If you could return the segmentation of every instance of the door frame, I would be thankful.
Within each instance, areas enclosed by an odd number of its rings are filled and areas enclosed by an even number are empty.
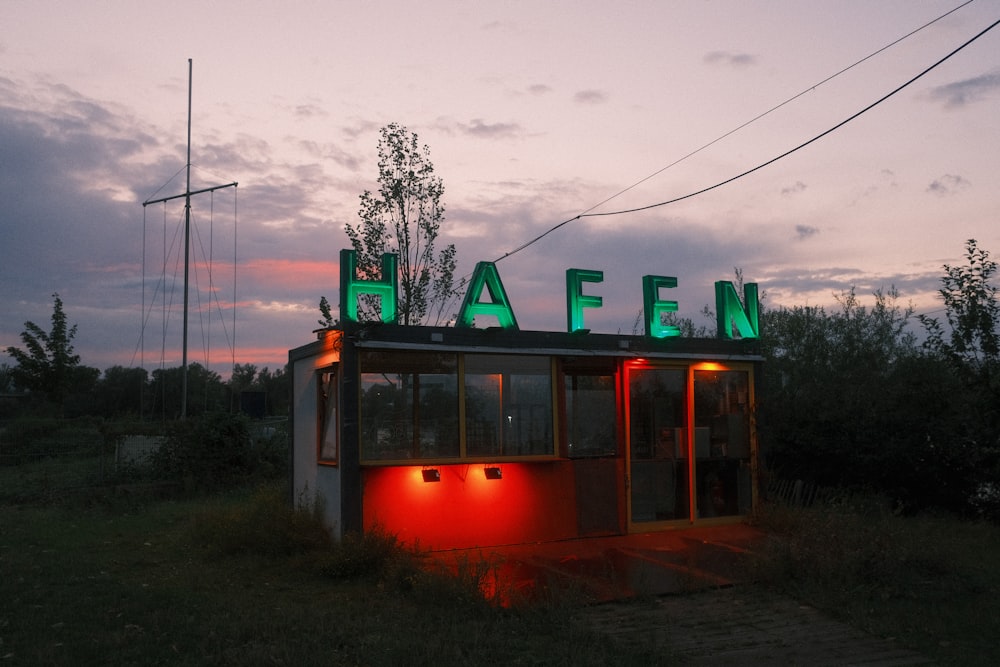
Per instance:
[[[758,483],[759,479],[758,447],[756,429],[755,364],[742,362],[719,362],[699,361],[686,363],[676,360],[637,359],[627,361],[622,365],[621,380],[624,450],[623,481],[626,529],[628,533],[650,532],[699,524],[731,523],[742,521],[746,515],[736,515],[723,517],[699,518],[697,501],[699,490],[697,480],[695,409],[695,373],[700,370],[741,371],[748,373],[750,462],[751,482],[751,510],[757,506],[759,495]],[[685,411],[684,446],[686,450],[687,499],[688,517],[682,518],[637,522],[633,520],[632,481],[632,453],[633,449],[631,421],[632,417],[631,377],[635,371],[653,370],[682,370],[685,374]]]

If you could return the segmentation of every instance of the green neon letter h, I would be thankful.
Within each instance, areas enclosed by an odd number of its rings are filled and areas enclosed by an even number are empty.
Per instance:
[[[733,339],[734,327],[742,338],[759,338],[759,308],[757,283],[744,283],[744,303],[741,304],[735,288],[730,281],[719,281],[715,283],[717,323],[718,338]]]
[[[566,271],[567,317],[568,329],[570,333],[587,331],[584,324],[583,308],[601,308],[603,301],[601,296],[586,295],[582,294],[582,282],[603,283],[603,271],[575,269],[571,268]]]
[[[673,288],[677,286],[678,282],[676,277],[669,277],[646,275],[643,280],[644,311],[646,315],[645,322],[646,335],[655,338],[680,337],[680,328],[673,325],[666,325],[662,323],[662,314],[677,311],[678,305],[676,301],[666,300],[660,300],[659,295],[660,288]]]
[[[382,254],[381,280],[362,280],[357,278],[357,259],[355,250],[341,249],[340,254],[340,272],[341,294],[340,315],[343,320],[358,322],[358,298],[362,293],[380,296],[381,321],[385,323],[396,323],[397,285],[397,268],[398,258],[396,254],[386,253]]]
[[[518,330],[516,319],[494,263],[490,262],[479,262],[476,266],[460,309],[456,327],[472,327],[477,315],[496,317],[501,328]],[[479,302],[479,298],[485,286],[490,296],[491,302]]]

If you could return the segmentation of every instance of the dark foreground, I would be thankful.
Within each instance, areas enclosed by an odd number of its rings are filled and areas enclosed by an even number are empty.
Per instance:
[[[676,664],[791,665],[868,665],[876,667],[931,664],[931,660],[888,639],[876,637],[840,622],[812,607],[748,580],[753,574],[745,561],[768,540],[764,532],[743,524],[613,537],[591,538],[542,544],[437,552],[429,556],[443,566],[458,570],[476,562],[487,563],[494,576],[495,593],[513,600],[545,596],[548,589],[574,590],[587,604],[584,617],[594,629],[624,644],[644,643]]]

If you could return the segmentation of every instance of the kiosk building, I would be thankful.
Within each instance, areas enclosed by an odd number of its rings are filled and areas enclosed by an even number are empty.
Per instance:
[[[368,284],[356,279],[351,255],[341,255],[341,324],[316,332],[316,340],[289,351],[292,392],[291,482],[293,498],[320,496],[334,534],[382,529],[425,549],[481,547],[622,534],[740,520],[753,509],[758,497],[758,464],[754,416],[755,378],[761,361],[757,340],[756,287],[746,286],[742,305],[730,283],[716,283],[719,339],[682,338],[647,324],[647,335],[595,334],[573,326],[583,322],[577,307],[600,307],[600,297],[581,297],[581,279],[599,283],[599,272],[567,271],[568,332],[519,331],[494,266],[478,266],[458,322],[488,313],[503,325],[490,328],[401,326],[392,322],[358,323],[349,304]],[[671,309],[658,293],[671,279],[644,277],[646,313]]]

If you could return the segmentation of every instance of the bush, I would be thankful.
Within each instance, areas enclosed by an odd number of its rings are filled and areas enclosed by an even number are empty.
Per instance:
[[[155,476],[162,479],[182,480],[200,489],[213,489],[230,487],[247,481],[248,474],[254,469],[248,421],[244,416],[221,413],[208,413],[199,417],[173,423],[169,426],[165,443],[153,456],[152,465]]]
[[[0,465],[18,465],[42,459],[70,455],[82,455],[93,456],[99,453],[102,442],[99,419],[87,418],[69,420],[56,419],[31,418],[14,420],[0,424]]]

